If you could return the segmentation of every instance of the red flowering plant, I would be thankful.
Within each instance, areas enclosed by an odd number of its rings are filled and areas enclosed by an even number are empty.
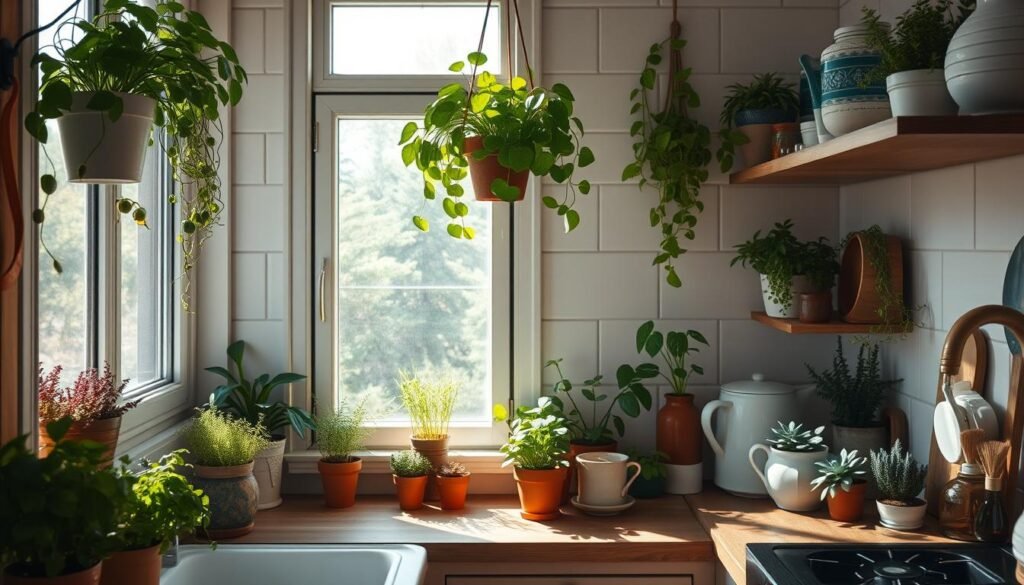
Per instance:
[[[105,363],[102,377],[95,367],[81,372],[72,386],[62,388],[60,382],[63,366],[57,365],[45,376],[41,364],[39,371],[39,419],[45,423],[69,417],[76,421],[103,419],[118,417],[138,404],[139,400],[119,403],[123,392],[129,380],[125,379],[117,386],[109,364]]]

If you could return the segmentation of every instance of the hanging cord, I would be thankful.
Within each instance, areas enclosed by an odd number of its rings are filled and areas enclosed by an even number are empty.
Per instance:
[[[518,4],[518,0],[511,0],[514,9],[520,42],[522,49],[525,66],[527,70],[529,84],[532,90],[535,86],[532,68],[529,61],[528,50],[524,36],[523,28],[520,16]],[[508,39],[509,45],[511,48],[511,38]]]
[[[473,62],[471,77],[471,82],[464,111],[463,120],[463,127],[467,119],[475,89],[477,80],[478,68],[477,62]],[[480,35],[476,52],[481,53],[483,48],[490,11],[493,0],[488,0],[485,13],[482,29]]]
[[[670,26],[669,57],[668,89],[666,93],[665,111],[669,111],[672,106],[674,97],[676,81],[676,75],[682,68],[682,52],[674,46],[681,37],[681,24],[678,19],[678,0],[673,0],[673,19]],[[686,110],[685,103],[681,103],[684,114]]]
[[[3,190],[3,196],[6,200],[13,226],[13,246],[11,259],[0,277],[0,290],[10,289],[19,279],[23,262],[24,232],[24,223],[22,215],[21,200],[15,173],[15,162],[11,132],[18,127],[14,119],[19,93],[19,86],[17,78],[12,78],[11,93],[0,119],[0,128],[6,135],[0,137],[0,186]]]

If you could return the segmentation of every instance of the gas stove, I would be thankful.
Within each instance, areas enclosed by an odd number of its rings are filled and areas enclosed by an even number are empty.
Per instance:
[[[798,545],[752,544],[747,547],[747,585],[1015,585],[1016,562],[1008,547],[969,544],[941,545],[888,544],[868,545],[802,544]]]

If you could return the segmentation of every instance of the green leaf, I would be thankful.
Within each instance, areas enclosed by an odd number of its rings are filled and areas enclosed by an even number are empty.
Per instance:
[[[469,209],[468,205],[462,202],[457,202],[455,205],[455,212],[458,217],[464,217],[468,215]]]
[[[590,165],[596,160],[592,151],[589,147],[584,146],[580,149],[578,157],[578,163],[581,168]]]
[[[403,144],[409,141],[415,134],[418,128],[417,124],[414,122],[408,122],[404,127],[402,131],[400,139],[399,144]]]
[[[504,157],[499,156],[499,161],[505,166],[517,172],[528,170],[533,162],[534,156],[534,149],[527,146],[515,146],[500,154],[508,154]]]
[[[616,379],[619,388],[625,388],[629,386],[636,377],[635,370],[629,364],[624,364],[619,366],[616,372]]]
[[[591,185],[588,180],[583,180],[579,182],[578,187],[579,191],[583,194],[589,194],[591,189]]]
[[[476,66],[484,65],[488,59],[486,55],[481,52],[475,51],[468,54],[467,59],[468,62],[473,65]]]
[[[475,231],[473,227],[466,226],[463,231],[463,238],[468,239],[466,240],[471,240],[475,238]]]
[[[416,143],[408,143],[403,147],[401,152],[402,160],[405,166],[411,165],[416,159],[418,148],[416,147]]]
[[[640,82],[642,87],[648,90],[653,90],[654,88],[656,77],[656,73],[654,69],[650,68],[646,68],[642,71]]]
[[[527,85],[527,81],[521,77],[517,76],[511,79],[510,83],[510,87],[514,90],[519,90],[525,88]]]
[[[542,202],[544,206],[550,209],[554,209],[558,207],[558,204],[554,197],[548,196],[542,196]]]
[[[237,106],[241,99],[243,91],[241,83],[237,79],[232,79],[229,84],[229,101],[232,106]]]
[[[56,191],[57,187],[57,182],[55,177],[51,174],[45,174],[40,177],[40,186],[43,192],[48,195],[52,195]]]
[[[706,339],[700,331],[694,330],[688,330],[687,335],[692,339],[701,343],[705,345],[710,345]]]
[[[116,101],[121,100],[111,92],[103,90],[95,92],[94,94],[86,104],[86,108],[95,111],[106,111],[112,107]]]
[[[424,186],[424,195],[425,199],[431,200],[435,199],[436,193],[436,188],[434,184],[428,181],[425,181]]]
[[[630,393],[622,393],[618,399],[618,403],[623,413],[630,417],[635,418],[640,414],[641,408],[637,397]]]
[[[664,338],[661,332],[655,331],[648,338],[645,344],[644,350],[646,351],[649,356],[654,357],[661,351],[664,343]]]
[[[538,149],[534,156],[533,162],[531,166],[531,172],[537,176],[543,176],[549,173],[555,162],[555,158],[549,151]]]
[[[631,179],[640,175],[641,168],[639,163],[634,162],[627,165],[623,170],[621,177],[621,181],[627,181]]]
[[[562,99],[569,102],[574,102],[575,100],[573,95],[569,88],[565,85],[561,83],[556,83],[551,87],[551,91],[557,95]]]
[[[452,237],[457,238],[461,238],[463,234],[463,228],[459,225],[454,223],[450,223],[447,227],[447,233]]]
[[[42,115],[37,112],[31,112],[26,115],[24,124],[27,131],[39,142],[46,144],[48,137],[48,132],[45,120]]]
[[[464,61],[459,61],[452,63],[449,67],[449,71],[456,72],[460,72],[464,69],[465,63]]]
[[[491,185],[491,190],[494,195],[503,201],[512,202],[518,198],[519,194],[519,189],[516,187],[509,184],[506,180],[499,177],[494,180]]]
[[[417,215],[412,218],[413,223],[420,231],[427,232],[429,231],[429,224],[428,220],[422,217]]]
[[[451,198],[447,197],[443,200],[442,205],[443,209],[446,214],[449,217],[453,219],[457,217],[455,206],[455,201]]]
[[[654,330],[655,326],[653,321],[649,320],[639,327],[636,334],[636,347],[638,353],[643,350],[647,340]]]
[[[471,108],[474,113],[478,113],[484,111],[489,104],[492,97],[490,93],[482,92],[473,95],[471,99]]]
[[[578,226],[580,221],[580,217],[577,211],[571,209],[566,212],[564,218],[564,222],[566,234],[570,232]]]
[[[680,278],[674,268],[675,267],[669,267],[666,277],[666,282],[671,286],[676,288],[680,288],[682,283]]]

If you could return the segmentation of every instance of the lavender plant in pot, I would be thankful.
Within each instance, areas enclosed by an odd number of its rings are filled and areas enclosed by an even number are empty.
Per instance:
[[[926,501],[920,497],[925,485],[927,466],[920,465],[910,452],[906,452],[898,439],[891,449],[872,451],[870,455],[871,472],[877,483],[879,496],[876,502],[882,526],[897,530],[916,530],[923,525],[927,508]]]
[[[802,425],[792,422],[787,424],[780,421],[777,426],[771,429],[772,437],[766,440],[766,444],[756,444],[751,447],[748,455],[750,464],[765,486],[769,495],[778,507],[786,510],[802,512],[816,510],[820,505],[820,499],[813,491],[811,481],[817,475],[816,463],[823,461],[828,457],[828,448],[821,437],[824,427],[805,430]],[[766,452],[767,458],[763,467],[755,461],[755,455],[760,451]]]

